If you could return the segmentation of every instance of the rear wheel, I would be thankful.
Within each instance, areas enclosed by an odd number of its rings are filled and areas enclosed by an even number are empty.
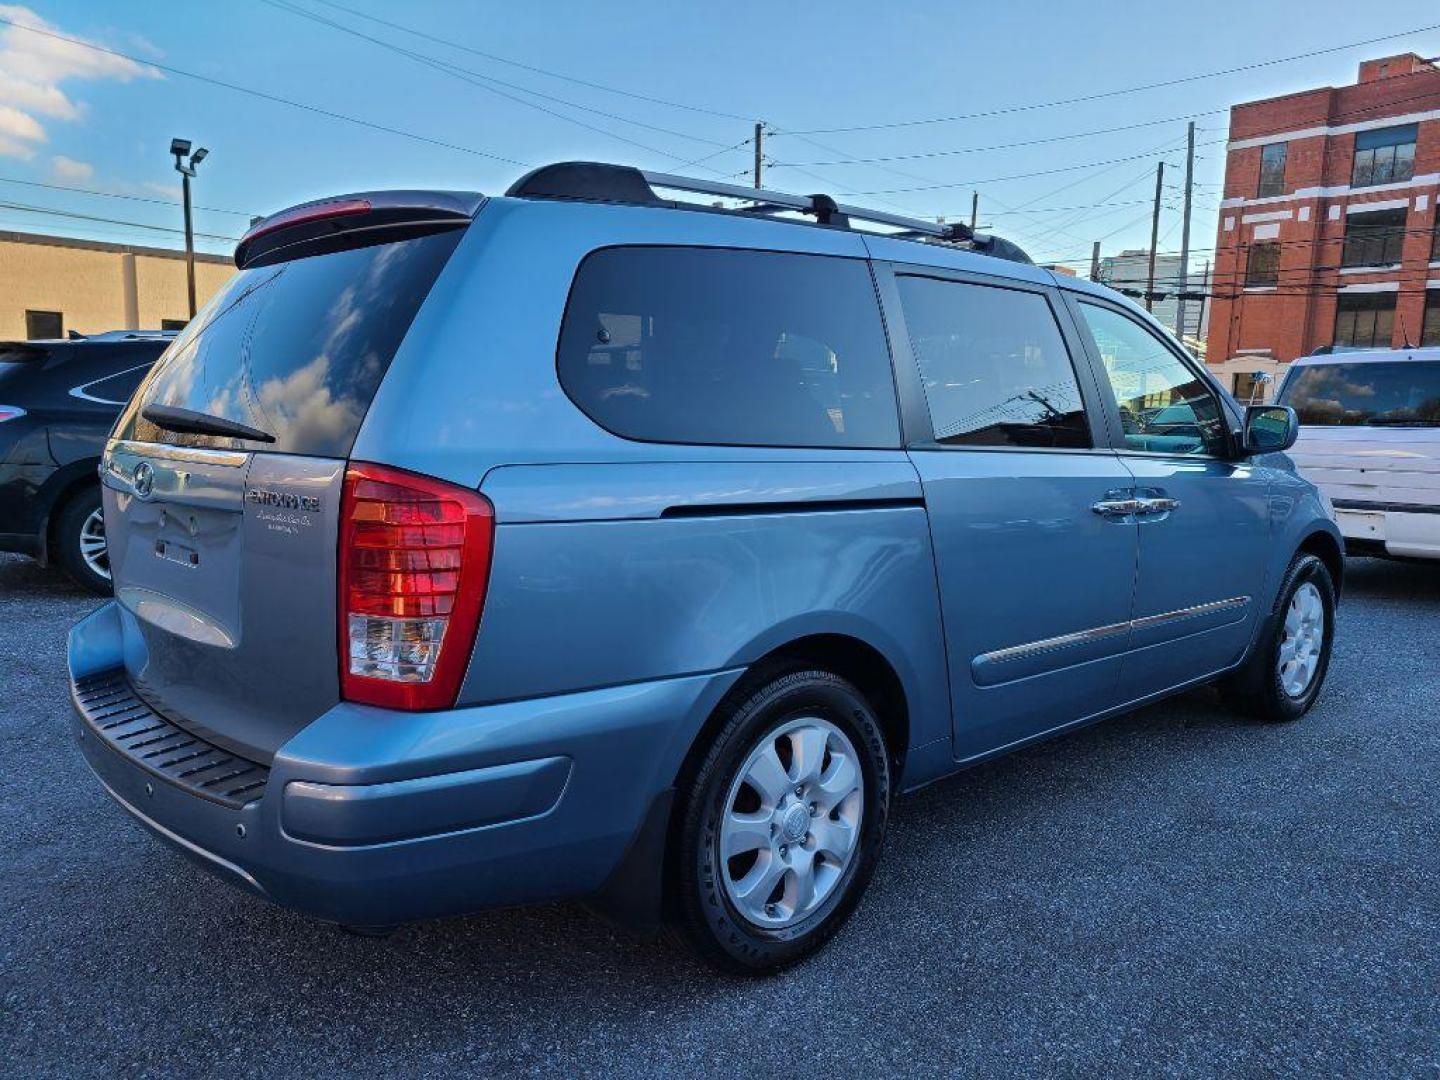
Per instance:
[[[1334,635],[1335,589],[1329,570],[1318,557],[1302,553],[1295,558],[1283,579],[1275,607],[1252,656],[1243,668],[1220,686],[1223,695],[1232,708],[1264,720],[1285,721],[1297,719],[1310,709],[1319,695],[1328,666]]]
[[[721,730],[684,793],[675,870],[682,936],[703,959],[724,970],[759,973],[785,967],[813,953],[834,935],[858,903],[877,862],[890,804],[890,766],[882,730],[871,706],[852,685],[832,673],[806,669],[772,679],[730,707]]]
[[[103,512],[99,486],[84,488],[65,503],[58,516],[55,529],[55,557],[58,564],[73,581],[92,592],[102,595],[111,594],[112,586]]]

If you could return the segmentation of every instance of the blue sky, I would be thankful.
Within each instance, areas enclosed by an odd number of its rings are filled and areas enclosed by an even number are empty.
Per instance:
[[[0,228],[169,245],[179,222],[169,138],[182,135],[211,150],[196,186],[197,229],[218,238],[239,236],[248,218],[321,195],[394,186],[500,191],[529,164],[582,157],[677,170],[710,176],[747,173],[751,155],[751,121],[768,122],[766,186],[806,192],[821,190],[923,216],[968,217],[972,189],[981,191],[981,222],[1023,243],[1037,259],[1087,264],[1091,239],[1102,239],[1105,253],[1147,245],[1155,161],[1182,163],[1185,117],[1199,113],[1195,246],[1202,261],[1214,239],[1226,117],[1231,102],[1353,80],[1359,59],[1410,50],[1440,55],[1440,29],[1241,73],[1084,102],[936,123],[907,123],[1033,105],[1265,61],[1440,23],[1435,0],[1395,0],[1379,9],[1338,2],[1163,4],[1150,3],[828,4],[504,3],[272,0],[102,2],[31,0],[25,5],[0,4],[0,17],[104,45],[121,52],[461,147],[457,150],[357,126],[0,25]],[[283,8],[301,8],[396,46],[469,70],[462,78]],[[1161,220],[1161,251],[1179,247],[1179,211],[1168,205]],[[379,17],[440,39],[414,37],[351,12]],[[46,216],[21,205],[132,223]],[[540,73],[521,64],[627,92],[629,96]],[[227,252],[227,240],[206,239],[201,248]],[[822,130],[899,124],[872,130]]]

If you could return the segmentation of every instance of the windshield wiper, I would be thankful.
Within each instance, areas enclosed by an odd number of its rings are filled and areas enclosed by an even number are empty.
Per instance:
[[[276,442],[275,435],[228,419],[174,406],[151,404],[142,408],[142,416],[162,429],[177,433],[221,436],[270,443]]]

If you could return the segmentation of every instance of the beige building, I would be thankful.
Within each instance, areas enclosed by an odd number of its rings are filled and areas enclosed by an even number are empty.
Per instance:
[[[0,340],[60,337],[72,330],[87,334],[114,330],[181,328],[189,318],[184,251],[0,231]],[[196,254],[197,305],[203,305],[235,271],[233,261],[223,256]]]

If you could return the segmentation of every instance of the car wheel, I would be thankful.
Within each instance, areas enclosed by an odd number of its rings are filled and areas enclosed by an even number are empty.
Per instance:
[[[1297,720],[1310,709],[1319,695],[1328,667],[1334,635],[1335,592],[1332,576],[1322,560],[1310,554],[1297,555],[1282,582],[1275,606],[1252,655],[1240,672],[1222,685],[1221,690],[1228,703],[1238,711],[1269,721]]]
[[[101,495],[98,486],[88,487],[71,498],[60,511],[55,528],[55,559],[68,576],[79,585],[99,595],[110,595],[112,587]]]
[[[805,669],[771,679],[749,693],[732,696],[721,729],[682,794],[675,873],[681,937],[704,959],[722,970],[751,974],[775,970],[801,960],[827,943],[853,911],[874,872],[888,816],[891,780],[887,744],[874,710],[856,688],[833,673]]]

